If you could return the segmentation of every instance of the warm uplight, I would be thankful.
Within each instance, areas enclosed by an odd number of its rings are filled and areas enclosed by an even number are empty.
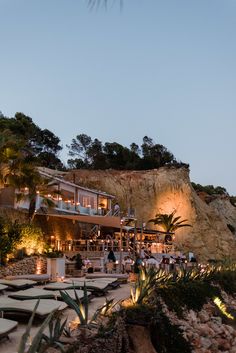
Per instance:
[[[222,313],[223,314],[228,318],[232,320],[234,320],[234,317],[229,313],[227,311],[225,304],[221,301],[219,297],[215,297],[214,300],[213,300],[216,305],[220,310]]]
[[[36,264],[36,274],[42,274],[42,263],[39,259]]]
[[[186,186],[181,186],[181,188],[178,188],[178,184],[176,187],[163,188],[163,190],[158,193],[158,197],[156,199],[156,203],[153,208],[153,214],[150,215],[149,219],[154,218],[157,213],[165,214],[169,214],[176,210],[176,217],[181,216],[181,219],[187,219],[188,223],[192,224],[195,217],[193,209],[190,202],[191,198],[189,197],[190,193],[190,189]],[[176,237],[175,241],[177,242],[183,243],[185,239],[186,234],[190,233],[190,228],[186,227],[176,230]],[[161,227],[158,229],[162,230]],[[155,228],[155,226],[151,226]]]
[[[80,324],[80,320],[79,317],[76,317],[75,319],[69,322],[69,326],[72,331],[76,329],[77,329],[78,325]]]

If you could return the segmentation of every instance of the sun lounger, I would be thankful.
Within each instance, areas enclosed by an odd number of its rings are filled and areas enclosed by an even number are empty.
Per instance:
[[[113,274],[99,273],[93,273],[89,274],[86,274],[86,279],[92,279],[105,278],[109,278],[118,279],[116,280],[120,283],[127,283],[127,281],[129,277],[129,275],[125,274],[119,274],[111,273]]]
[[[12,293],[13,294],[8,295],[9,298],[20,300],[44,299],[53,299],[58,300],[56,299],[61,299],[61,295],[59,291],[51,291],[43,289],[37,288],[30,288],[25,290],[24,290]],[[82,300],[84,295],[84,291],[76,289],[76,292],[78,297]],[[67,292],[71,297],[73,299],[75,299],[75,296],[74,289],[68,289]],[[90,297],[91,293],[92,292],[88,292],[88,296]]]
[[[97,282],[102,283],[107,285],[108,289],[114,289],[120,286],[120,283],[118,282],[116,278],[98,278],[94,279],[86,279],[82,281],[91,285],[91,283],[96,285]],[[77,282],[81,282],[81,280],[77,278],[66,278],[64,281],[64,282],[69,283]]]
[[[71,283],[72,281],[77,282],[82,282],[80,281],[87,282],[97,281],[101,281],[105,282],[106,281],[108,283],[112,283],[118,279],[114,278],[107,278],[101,277],[92,279],[84,277],[85,278],[71,277],[70,278],[66,278],[64,281],[64,282]]]
[[[83,289],[84,285],[84,281],[78,281],[78,278],[77,280],[71,283],[61,282],[57,282],[51,283],[45,286],[44,285],[44,289],[49,290],[66,290],[75,288],[78,289]],[[108,285],[109,283],[100,281],[94,282],[86,281],[86,286],[89,291],[96,296],[100,296],[106,294],[109,288]]]
[[[8,286],[1,284],[0,285],[0,291],[4,291],[4,290],[8,289]]]
[[[88,290],[92,292],[95,296],[101,296],[106,294],[109,289],[109,284],[108,282],[98,281],[89,281],[83,282],[85,281],[81,281],[75,280],[77,281],[72,282],[72,287],[73,285],[77,288],[81,288],[81,290],[84,286],[84,282],[85,283]]]
[[[28,288],[28,289],[15,292],[12,292],[14,293],[8,295],[9,298],[17,299],[18,300],[37,299],[57,299],[59,292],[57,293],[38,288]]]
[[[63,282],[54,282],[50,283],[44,286],[44,289],[47,290],[53,291],[58,290],[63,290],[72,289],[74,288],[72,284]],[[79,288],[77,287],[75,286],[75,288]]]
[[[38,300],[36,299],[20,301],[9,298],[4,297],[0,297],[0,312],[15,316],[17,314],[21,314],[29,316],[31,315],[33,311]],[[67,304],[63,302],[54,300],[52,299],[41,299],[37,308],[35,316],[42,319],[44,318],[50,313],[54,310],[64,310],[67,306]]]
[[[8,334],[10,333],[17,328],[18,323],[17,321],[9,320],[4,318],[0,318],[0,339],[4,338],[8,338]]]
[[[9,289],[14,290],[19,290],[29,288],[35,286],[37,282],[31,280],[25,279],[16,279],[14,280],[0,279],[0,284],[1,284],[5,285],[9,287]]]
[[[61,292],[66,292],[71,298],[75,300],[76,298],[75,294],[74,289],[70,289],[68,290],[64,290]],[[84,296],[84,291],[82,290],[77,290],[76,288],[76,292],[79,299],[83,302]],[[91,299],[92,295],[93,294],[89,291],[87,291],[88,300],[89,299]],[[62,299],[59,291],[59,294],[58,299]]]
[[[8,276],[4,279],[10,280],[21,279],[26,279],[34,281],[38,283],[44,283],[49,282],[50,278],[51,277],[47,274],[26,274],[24,275],[18,275],[12,276]]]

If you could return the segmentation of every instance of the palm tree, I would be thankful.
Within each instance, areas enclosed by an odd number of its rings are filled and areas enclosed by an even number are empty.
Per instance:
[[[184,222],[187,222],[187,219],[181,220],[181,216],[179,216],[175,217],[175,215],[176,211],[174,211],[170,214],[163,214],[159,213],[155,215],[155,218],[149,220],[148,222],[151,222],[157,225],[161,226],[166,233],[173,233],[178,229],[184,227],[191,227],[193,226]],[[171,234],[167,234],[165,237],[165,242],[171,241],[173,239],[172,238]]]
[[[20,169],[17,174],[11,174],[8,179],[10,185],[14,187],[18,190],[17,195],[17,201],[25,200],[25,199],[29,201],[28,216],[29,222],[33,221],[36,211],[36,205],[37,197],[38,195],[42,198],[41,206],[46,206],[47,208],[51,208],[55,206],[55,203],[48,196],[49,192],[49,188],[53,185],[49,183],[49,179],[43,178],[38,171],[34,164],[27,163],[23,163]],[[50,190],[50,194],[59,196],[60,192],[56,190]],[[26,193],[21,191],[22,189],[26,189],[27,191]]]
[[[6,186],[13,187],[17,192],[17,201],[25,200],[26,198],[29,202],[28,215],[29,222],[32,222],[35,214],[36,208],[36,202],[38,193],[42,198],[42,204],[48,207],[56,206],[51,199],[47,198],[48,190],[48,179],[42,178],[38,171],[34,161],[30,161],[25,157],[25,153],[22,149],[13,148],[17,146],[10,146],[8,147],[4,146],[1,150],[1,143],[0,145],[0,189]],[[55,189],[49,193],[53,194],[58,193]],[[26,188],[27,192],[23,191],[20,190],[25,190]]]
[[[46,196],[48,193],[48,186],[49,180],[41,177],[41,176],[37,169],[37,160],[31,150],[27,148],[24,140],[19,138],[6,128],[0,135],[0,189],[9,186],[17,190],[17,202],[23,199],[27,199],[29,202],[28,217],[30,222],[33,220],[36,209],[36,202],[38,193],[42,198],[42,203],[49,208],[55,206],[54,202]],[[53,190],[50,194],[57,194],[60,192]],[[27,193],[20,190],[27,189]]]

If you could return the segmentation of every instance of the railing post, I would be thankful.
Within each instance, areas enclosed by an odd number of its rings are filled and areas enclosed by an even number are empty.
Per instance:
[[[122,270],[122,240],[123,224],[123,220],[121,220],[120,225],[120,233],[119,248],[120,253],[119,260],[119,271],[121,274]]]

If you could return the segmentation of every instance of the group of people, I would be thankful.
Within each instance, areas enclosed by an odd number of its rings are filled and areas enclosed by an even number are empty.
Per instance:
[[[122,261],[122,272],[125,273],[131,272],[133,268],[132,267],[134,263],[130,256],[125,256]],[[114,253],[113,250],[110,250],[107,257],[107,271],[109,271],[114,268],[114,264],[116,263],[116,258]]]
[[[156,259],[153,255],[142,258],[142,251],[140,255],[141,256],[137,256],[135,261],[134,268],[134,272],[138,273],[139,272],[141,267],[145,267],[150,268],[150,267],[158,269],[163,269],[167,271],[173,271],[177,266],[180,267],[185,268],[187,264],[187,259],[185,255],[179,256],[168,256],[163,254],[161,259],[157,258]],[[192,258],[190,262],[196,262],[196,258]]]
[[[141,267],[154,268],[159,269],[161,268],[167,271],[173,271],[176,267],[180,267],[185,268],[188,262],[185,255],[178,256],[170,255],[163,254],[161,258],[155,258],[152,254],[148,255],[141,249],[140,254],[136,254],[135,261],[129,256],[125,256],[122,261],[122,272],[127,273],[133,271],[137,273],[139,272]],[[107,263],[116,263],[116,258],[114,253],[111,249],[107,258]],[[196,260],[193,256],[190,260],[190,262],[196,262]]]

